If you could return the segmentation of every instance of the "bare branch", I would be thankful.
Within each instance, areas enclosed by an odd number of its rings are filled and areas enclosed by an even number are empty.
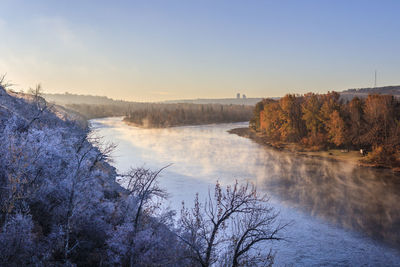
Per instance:
[[[180,238],[187,245],[189,250],[193,253],[192,257],[202,266],[209,266],[213,264],[239,266],[240,263],[247,261],[257,264],[263,262],[272,262],[272,254],[265,255],[265,257],[259,257],[260,253],[252,254],[250,251],[255,249],[258,243],[283,239],[278,234],[285,226],[276,225],[275,221],[278,215],[272,208],[267,205],[268,198],[258,195],[256,187],[248,183],[241,185],[236,181],[233,186],[228,186],[223,191],[218,181],[215,187],[213,197],[210,191],[209,191],[207,200],[204,205],[200,205],[196,194],[195,206],[190,210],[183,206],[181,213],[181,218],[180,223],[182,231]],[[221,249],[227,247],[232,249],[221,253]]]

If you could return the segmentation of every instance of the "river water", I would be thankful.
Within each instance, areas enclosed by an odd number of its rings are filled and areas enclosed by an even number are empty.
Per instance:
[[[144,167],[156,170],[173,163],[161,173],[160,183],[170,194],[168,205],[179,213],[183,200],[188,207],[193,203],[194,195],[199,192],[200,201],[214,185],[217,180],[223,185],[231,184],[235,181],[250,181],[270,197],[270,205],[280,212],[280,221],[290,224],[283,234],[287,240],[269,244],[266,249],[272,248],[276,251],[275,266],[400,266],[400,177],[387,170],[380,170],[361,168],[342,162],[336,162],[296,156],[283,152],[278,152],[255,143],[248,139],[227,133],[230,128],[247,127],[248,123],[239,123],[176,127],[164,129],[143,129],[126,125],[120,117],[91,120],[91,126],[104,140],[118,144],[113,156],[115,166],[120,173],[132,167]]]

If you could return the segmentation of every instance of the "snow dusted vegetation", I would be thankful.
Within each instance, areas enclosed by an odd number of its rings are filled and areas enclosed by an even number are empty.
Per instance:
[[[196,199],[194,208],[183,208],[181,217],[177,220],[174,212],[160,209],[159,203],[167,197],[167,193],[157,185],[157,177],[160,172],[139,168],[120,175],[110,163],[113,145],[106,145],[92,135],[88,128],[74,121],[61,109],[49,105],[39,94],[39,88],[30,95],[8,92],[0,85],[0,266],[220,266],[248,266],[272,264],[273,258],[268,248],[257,246],[263,248],[260,252],[253,245],[272,240],[279,240],[278,231],[285,226],[274,225],[277,214],[266,205],[264,198],[259,196],[253,186],[236,184],[224,189],[218,183],[205,204]],[[122,179],[129,184],[124,188],[116,182]]]
[[[107,146],[102,149],[91,145],[90,131],[79,127],[76,123],[58,118],[41,98],[30,100],[10,96],[4,89],[0,87],[0,203],[1,207],[0,228],[0,266],[47,265],[106,265],[127,263],[130,259],[143,265],[164,265],[179,256],[180,250],[176,238],[163,223],[162,218],[142,218],[145,222],[136,234],[132,235],[133,230],[132,217],[137,205],[135,197],[116,183],[117,174],[115,169],[107,163]]]

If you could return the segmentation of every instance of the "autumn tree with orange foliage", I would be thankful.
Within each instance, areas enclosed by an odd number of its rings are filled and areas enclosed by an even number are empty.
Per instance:
[[[293,94],[289,94],[280,99],[279,103],[281,110],[280,116],[282,123],[282,127],[280,128],[280,132],[282,139],[286,141],[295,142],[300,141],[301,136],[302,136],[306,133],[306,129],[302,121],[302,115],[303,115],[301,107],[301,97],[297,97]]]
[[[390,95],[370,95],[365,99],[354,98],[350,101],[343,103],[338,92],[329,92],[325,94],[308,93],[302,96],[289,94],[279,100],[265,99],[256,105],[255,114],[251,122],[252,128],[265,134],[268,139],[275,142],[289,142],[301,144],[302,147],[313,150],[319,150],[329,148],[363,149],[371,151],[366,160],[382,166],[400,166],[400,104],[399,100]]]

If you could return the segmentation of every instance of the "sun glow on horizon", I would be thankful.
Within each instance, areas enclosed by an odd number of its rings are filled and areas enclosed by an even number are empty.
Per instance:
[[[62,93],[66,91],[78,94],[102,95],[116,99],[135,101],[156,101],[177,99],[220,98],[234,97],[237,91],[241,91],[249,97],[265,97],[282,96],[287,93],[321,92],[373,86],[373,74],[375,69],[379,70],[379,86],[399,84],[400,37],[397,33],[400,23],[395,12],[400,6],[400,2],[390,1],[365,4],[361,1],[344,1],[326,2],[314,1],[260,2],[222,1],[217,3],[209,1],[196,2],[176,1],[127,2],[123,1],[112,4],[106,1],[70,1],[66,2],[42,1],[5,1],[3,8],[14,12],[5,12],[0,20],[0,33],[5,41],[0,43],[0,73],[8,73],[9,80],[16,83],[15,89],[26,89],[40,82],[47,93]]]

